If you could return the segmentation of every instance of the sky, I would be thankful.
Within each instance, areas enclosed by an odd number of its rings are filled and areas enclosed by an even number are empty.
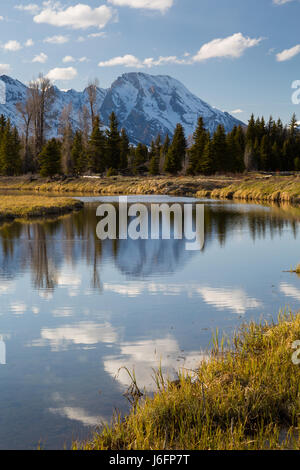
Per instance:
[[[31,0],[0,0],[0,72],[27,83],[42,73],[46,75],[61,89],[84,89],[88,82],[97,77],[101,88],[108,88],[117,77],[127,72],[136,71],[157,75],[169,75],[179,80],[192,92],[210,104],[247,122],[251,114],[278,117],[287,123],[294,112],[300,117],[300,100],[292,98],[298,79],[300,89],[300,0],[60,0],[39,1]]]

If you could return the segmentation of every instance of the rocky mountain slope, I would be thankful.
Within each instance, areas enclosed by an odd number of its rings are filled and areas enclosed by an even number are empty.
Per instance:
[[[132,143],[142,142],[148,145],[160,133],[164,139],[167,133],[172,136],[176,125],[179,121],[183,125],[187,137],[193,133],[199,116],[203,117],[207,129],[212,133],[219,124],[223,124],[228,133],[235,125],[244,124],[226,112],[223,112],[211,106],[193,94],[181,83],[177,80],[168,76],[155,76],[142,73],[125,73],[114,82],[108,90],[98,88],[97,107],[104,125],[108,125],[110,112],[115,111],[121,127],[125,128]],[[73,90],[64,91],[55,87],[56,99],[53,107],[48,136],[58,135],[59,117],[64,107],[72,102],[72,122],[75,130],[80,124],[80,109],[88,103],[86,90],[80,92]],[[10,118],[13,124],[22,129],[22,120],[15,107],[16,103],[25,100],[27,87],[19,81],[4,75],[0,77],[1,90],[0,113]]]

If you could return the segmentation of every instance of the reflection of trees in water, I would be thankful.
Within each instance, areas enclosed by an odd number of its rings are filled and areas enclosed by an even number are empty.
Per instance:
[[[175,272],[197,253],[185,251],[185,240],[107,240],[102,242],[96,238],[96,226],[98,222],[95,205],[87,205],[83,211],[59,219],[40,222],[24,223],[16,222],[0,226],[0,273],[13,277],[22,269],[26,269],[29,262],[33,277],[33,283],[37,289],[55,289],[56,275],[60,271],[60,267],[64,262],[75,269],[80,259],[84,259],[87,265],[91,267],[91,286],[95,289],[101,289],[101,264],[105,258],[111,258],[115,260],[115,264],[121,272],[134,277],[149,276],[153,274],[167,274]],[[269,234],[271,238],[276,235],[282,236],[283,231],[289,227],[296,238],[298,233],[298,222],[300,218],[300,210],[278,206],[270,209],[260,206],[227,204],[217,203],[206,205],[205,210],[205,250],[209,249],[210,244],[217,239],[220,245],[224,247],[233,230],[247,230],[253,240],[264,238]]]
[[[34,286],[39,289],[54,289],[55,285],[55,269],[51,261],[48,257],[46,235],[44,226],[41,224],[36,224],[31,227],[27,227],[29,230],[28,235],[30,238],[30,243],[28,244],[29,250],[29,255],[31,267],[31,270],[34,276]],[[30,228],[33,230],[33,234],[31,234]]]

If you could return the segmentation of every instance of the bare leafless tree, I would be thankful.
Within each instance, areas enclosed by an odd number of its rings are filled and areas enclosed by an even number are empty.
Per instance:
[[[98,79],[94,79],[94,80],[89,82],[87,89],[88,98],[90,109],[91,120],[92,126],[93,127],[94,120],[96,115],[97,92],[98,91],[99,83]]]
[[[72,170],[72,152],[73,132],[71,119],[72,111],[72,103],[70,103],[64,107],[61,114],[60,118],[59,127],[59,132],[62,137],[62,166],[64,174],[69,174]]]
[[[30,93],[33,110],[33,119],[35,139],[35,147],[36,155],[38,155],[42,149],[45,141],[45,134],[46,124],[47,118],[51,110],[54,101],[55,95],[55,91],[53,86],[50,80],[46,77],[41,74],[37,77],[39,78],[29,83],[29,93]]]
[[[31,94],[27,90],[27,97],[25,102],[20,102],[16,103],[16,108],[22,117],[24,125],[24,134],[25,138],[24,149],[24,171],[25,173],[32,170],[32,163],[30,158],[29,143],[30,128],[32,123],[33,117],[33,103]]]
[[[80,110],[78,115],[79,125],[80,129],[82,133],[84,147],[87,148],[88,143],[88,139],[91,131],[91,118],[90,113],[88,107],[84,105]]]

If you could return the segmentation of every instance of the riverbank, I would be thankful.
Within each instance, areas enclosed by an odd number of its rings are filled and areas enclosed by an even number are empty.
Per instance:
[[[280,202],[287,202],[296,204],[300,204],[300,178],[296,176],[289,176],[285,177],[279,176],[274,176],[266,179],[260,179],[257,177],[254,179],[248,178],[243,181],[234,182],[228,186],[221,188],[214,188],[212,191],[200,190],[196,193],[197,197],[204,197],[224,199],[233,199],[249,201]]]
[[[69,198],[65,198],[33,195],[24,196],[1,195],[0,200],[0,221],[19,219],[25,219],[61,215],[83,208],[83,203]]]
[[[217,450],[300,449],[299,424],[300,402],[299,390],[300,376],[300,365],[296,365],[292,359],[294,342],[300,339],[300,315],[281,315],[276,325],[258,325],[253,323],[242,328],[235,336],[227,352],[223,342],[215,338],[210,360],[201,363],[197,371],[187,374],[181,374],[177,383],[166,383],[158,372],[156,377],[159,390],[151,397],[146,397],[136,403],[129,415],[124,418],[118,417],[111,426],[105,426],[101,433],[95,433],[90,441],[82,444],[74,443],[74,449],[97,450]],[[134,383],[131,391],[133,397],[140,393]]]
[[[120,176],[97,178],[82,178],[68,177],[51,179],[38,177],[34,178],[26,176],[18,177],[0,177],[0,191],[24,191],[83,194],[106,195],[131,194],[183,196],[219,198],[255,201],[268,201],[300,203],[300,175],[288,176],[253,174],[246,175],[206,177],[202,176],[191,177],[185,176],[173,177],[169,176],[145,177],[132,177]]]

